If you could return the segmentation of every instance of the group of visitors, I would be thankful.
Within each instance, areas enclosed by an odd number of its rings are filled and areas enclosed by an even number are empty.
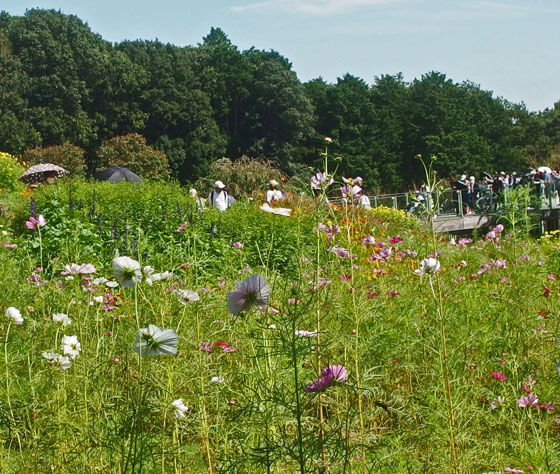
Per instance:
[[[499,172],[495,172],[491,175],[488,173],[484,173],[479,181],[472,174],[468,179],[465,173],[456,181],[452,183],[452,188],[457,191],[460,191],[464,214],[470,214],[473,210],[477,210],[477,204],[481,198],[490,196],[497,207],[503,202],[504,191],[515,186],[531,184],[535,185],[536,189],[546,189],[542,185],[555,183],[560,184],[560,174],[557,170],[553,170],[548,167],[544,166],[525,173],[514,172],[510,174],[503,171]],[[548,186],[546,192],[552,187]]]
[[[196,205],[198,210],[204,209],[207,205],[210,207],[214,207],[222,212],[232,206],[236,201],[235,197],[228,193],[226,186],[222,181],[218,180],[214,184],[213,189],[209,194],[207,200],[198,196],[197,190],[194,188],[189,189],[189,196],[196,201]],[[269,188],[266,194],[266,201],[268,204],[282,200],[286,198],[286,194],[278,189],[279,184],[277,180],[271,179],[267,184]]]

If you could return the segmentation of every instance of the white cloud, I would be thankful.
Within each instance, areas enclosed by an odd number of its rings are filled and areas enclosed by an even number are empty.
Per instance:
[[[263,9],[272,9],[318,16],[326,16],[338,14],[361,8],[374,7],[385,5],[395,5],[403,2],[401,0],[272,0],[265,2],[253,3],[235,7],[231,10],[239,12],[250,10]]]

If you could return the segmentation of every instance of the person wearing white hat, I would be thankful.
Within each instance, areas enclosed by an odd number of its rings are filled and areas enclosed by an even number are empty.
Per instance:
[[[278,189],[278,183],[276,180],[272,179],[267,183],[269,186],[269,190],[268,188],[266,196],[267,202],[269,204],[274,201],[279,201],[283,199],[284,198],[284,194]]]
[[[208,197],[208,202],[211,207],[216,207],[219,211],[223,212],[230,206],[234,199],[230,197],[225,189],[225,184],[219,180],[214,183],[214,189],[210,193]]]

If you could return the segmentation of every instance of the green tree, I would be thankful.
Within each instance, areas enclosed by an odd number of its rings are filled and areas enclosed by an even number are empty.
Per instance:
[[[138,41],[121,43],[117,48],[125,54],[136,65],[142,68],[146,77],[144,86],[139,99],[142,112],[146,115],[144,134],[149,143],[167,155],[171,168],[181,180],[192,180],[207,173],[209,164],[225,152],[225,138],[219,134],[208,96],[198,85],[199,80],[193,72],[194,54],[192,48],[179,48],[169,44],[165,45],[157,41],[151,42]]]
[[[265,52],[252,49],[244,52],[253,72],[253,76],[249,95],[242,105],[243,115],[239,145],[240,151],[249,156],[261,156],[277,161],[283,170],[289,171],[294,165],[302,160],[305,152],[304,144],[314,133],[313,126],[313,108],[289,62],[275,51]]]
[[[27,101],[23,96],[23,90],[26,78],[22,70],[20,61],[13,55],[11,43],[2,31],[2,26],[9,21],[9,16],[4,13],[0,15],[0,150],[14,154],[20,154],[25,147],[37,145],[40,141],[40,136],[26,119],[28,111]]]

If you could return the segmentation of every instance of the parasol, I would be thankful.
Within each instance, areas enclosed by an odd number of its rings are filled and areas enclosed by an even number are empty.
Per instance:
[[[50,163],[45,163],[32,166],[22,174],[19,178],[19,180],[25,183],[30,184],[39,183],[45,181],[47,175],[56,174],[52,177],[59,177],[70,172],[61,167]]]
[[[551,168],[547,166],[541,166],[537,168],[537,172],[538,171],[541,173],[546,173],[544,174],[550,173],[552,172]]]
[[[120,167],[111,166],[96,173],[92,176],[97,180],[102,181],[108,181],[112,183],[116,183],[122,181],[133,182],[137,182],[142,181],[140,177],[128,169]]]

